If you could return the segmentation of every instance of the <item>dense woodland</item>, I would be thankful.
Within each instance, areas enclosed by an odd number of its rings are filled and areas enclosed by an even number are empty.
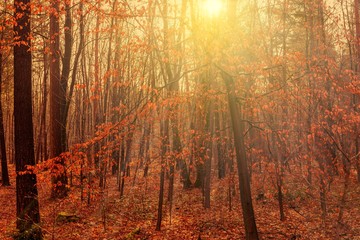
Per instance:
[[[360,21],[358,0],[112,0],[6,0],[0,2],[0,121],[1,180],[0,195],[0,239],[294,239],[360,239]]]

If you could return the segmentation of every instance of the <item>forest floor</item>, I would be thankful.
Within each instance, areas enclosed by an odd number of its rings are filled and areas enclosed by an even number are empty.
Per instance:
[[[106,189],[102,192],[98,189],[93,190],[91,202],[81,201],[79,188],[72,188],[67,198],[60,200],[49,200],[50,192],[49,183],[45,180],[47,176],[40,176],[38,185],[41,217],[41,225],[46,239],[62,240],[79,239],[99,239],[103,240],[118,239],[190,239],[244,239],[244,228],[241,212],[238,189],[235,187],[235,193],[232,198],[230,211],[229,192],[229,179],[212,181],[211,209],[204,209],[202,202],[203,198],[201,190],[197,189],[183,190],[178,180],[176,180],[172,210],[170,215],[169,202],[165,201],[164,214],[161,231],[155,231],[157,212],[157,206],[159,186],[158,173],[152,173],[153,177],[144,178],[138,177],[135,186],[131,184],[134,179],[127,179],[124,196],[120,199],[115,176],[109,176]],[[321,212],[318,200],[311,192],[307,194],[300,188],[302,180],[294,178],[286,185],[285,198],[285,212],[286,218],[283,222],[279,220],[278,205],[275,192],[269,187],[261,187],[266,190],[263,195],[259,195],[259,184],[253,184],[253,198],[257,225],[261,239],[360,239],[360,186],[352,178],[349,190],[342,223],[337,222],[340,198],[344,183],[333,181],[331,190],[327,194],[328,214],[324,221],[321,217]],[[11,234],[15,231],[16,208],[15,177],[12,173],[11,178],[12,187],[0,187],[0,240],[12,239]],[[75,222],[57,222],[56,218],[60,212],[72,213],[79,217]],[[14,174],[14,167],[10,165],[10,170]]]

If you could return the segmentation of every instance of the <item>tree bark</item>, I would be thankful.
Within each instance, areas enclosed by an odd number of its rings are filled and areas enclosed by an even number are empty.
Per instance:
[[[161,163],[160,182],[160,186],[158,204],[158,214],[157,218],[156,231],[160,231],[161,229],[162,215],[163,206],[165,178],[166,160],[166,154],[167,154],[170,142],[169,141],[169,120],[167,116],[166,118],[161,125],[161,130],[160,128],[161,134],[161,139],[162,137],[161,144],[161,151],[160,155]]]
[[[1,94],[2,96],[2,54],[0,51],[0,149],[1,159],[2,179],[2,185],[5,186],[10,186],[10,183],[8,171],[7,157],[6,152],[5,138],[5,134],[3,120],[2,101]]]
[[[205,155],[204,174],[205,172],[204,181],[204,207],[206,208],[210,208],[211,188],[211,173],[212,151],[213,126],[214,123],[213,118],[213,100],[208,100],[210,101],[207,112],[205,131],[207,136],[205,140],[205,147],[206,151]]]
[[[250,182],[247,163],[246,153],[243,136],[244,132],[244,124],[242,121],[234,92],[235,86],[233,78],[228,74],[222,70],[221,74],[226,86],[228,97],[228,101],[232,125],[234,135],[234,139],[238,172],[239,184],[240,196],[243,214],[243,218],[245,227],[246,237],[247,240],[254,240],[259,239],[256,225],[255,218],[252,201],[251,193]],[[241,110],[241,104],[240,107]]]
[[[72,27],[71,12],[69,2],[65,1],[65,10],[64,39],[64,55],[62,61],[62,69],[60,81],[61,88],[59,90],[59,98],[61,105],[60,111],[61,121],[61,149],[64,153],[67,149],[67,135],[66,128],[67,124],[68,112],[67,108],[72,96],[68,96],[67,93],[70,71],[71,58],[72,50],[72,33],[71,31]]]
[[[51,194],[51,198],[64,198],[67,194],[67,178],[65,168],[65,160],[60,154],[64,151],[63,146],[63,128],[66,127],[62,125],[63,121],[62,119],[63,97],[60,70],[60,48],[59,25],[59,18],[58,13],[60,13],[59,5],[59,1],[52,1],[51,5],[53,12],[50,17],[50,48],[51,52],[50,71],[50,118],[51,116],[50,125],[51,125],[50,130],[51,132],[50,137],[51,141],[50,158],[54,158],[54,162],[52,170],[52,182],[53,186]]]
[[[357,58],[356,73],[359,74],[360,70],[360,27],[359,6],[359,0],[354,0],[355,23],[356,31],[356,43],[355,41],[356,46]],[[359,154],[360,144],[360,138],[359,134],[355,134],[355,151],[356,149],[355,155],[357,156],[355,160],[357,169],[357,178],[359,184],[360,182],[360,158]],[[355,94],[353,94],[352,98],[354,111],[358,113],[359,112],[358,103],[359,96]],[[354,131],[356,133],[358,133],[358,126],[355,126]]]
[[[36,175],[30,170],[28,170],[28,166],[34,166],[35,162],[33,132],[32,105],[32,64],[30,32],[30,16],[31,12],[30,4],[30,0],[15,0],[14,4],[15,12],[15,16],[19,16],[14,27],[15,38],[18,43],[14,45],[14,116],[15,138],[16,179],[17,228],[21,234],[28,230],[32,232],[32,239],[41,239],[41,232],[40,228],[34,228],[34,224],[40,223],[40,217],[38,199],[37,182]]]
[[[219,111],[220,107],[218,104],[214,114],[215,134],[215,138],[217,150],[217,154],[218,172],[218,178],[221,179],[225,178],[226,174],[225,161],[225,155],[223,139],[221,136],[220,129],[220,116]]]

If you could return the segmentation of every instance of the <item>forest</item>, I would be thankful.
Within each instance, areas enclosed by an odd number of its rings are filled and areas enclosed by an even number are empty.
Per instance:
[[[220,239],[360,239],[360,31],[359,0],[48,0],[2,0],[0,4],[0,155],[1,159],[0,194],[0,240],[111,239],[193,239],[197,240]]]

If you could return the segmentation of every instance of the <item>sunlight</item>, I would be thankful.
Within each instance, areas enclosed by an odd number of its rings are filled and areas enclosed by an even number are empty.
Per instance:
[[[220,0],[205,0],[204,5],[204,9],[207,15],[211,17],[214,16],[218,16],[220,13],[223,7],[222,1]]]

